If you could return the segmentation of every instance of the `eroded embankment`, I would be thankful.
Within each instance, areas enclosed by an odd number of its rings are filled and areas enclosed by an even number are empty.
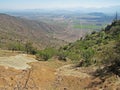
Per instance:
[[[32,67],[26,63],[35,62],[36,62],[38,61],[33,58],[29,57],[25,54],[18,54],[20,55],[6,57],[0,57],[0,65],[7,67],[5,68],[11,67],[17,69],[26,69]]]

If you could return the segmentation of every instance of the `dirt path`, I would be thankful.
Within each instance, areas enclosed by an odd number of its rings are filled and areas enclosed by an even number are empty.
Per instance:
[[[5,88],[8,90],[20,90],[18,89],[25,90],[82,90],[86,87],[88,86],[91,81],[91,77],[90,75],[75,68],[70,63],[66,62],[62,62],[58,60],[46,61],[41,61],[39,62],[37,61],[33,58],[28,55],[24,54],[17,54],[19,55],[12,56],[0,57],[0,90],[5,89]]]
[[[32,58],[27,55],[23,54],[19,54],[15,56],[4,57],[0,57],[0,90],[5,89],[5,88],[8,90],[14,90],[16,87],[16,90],[20,90],[18,89],[25,90],[81,90],[86,87],[89,83],[90,81],[90,77],[88,74],[81,72],[80,72],[76,70],[67,62],[62,62],[57,60],[49,61],[44,61],[38,62],[33,58]],[[29,65],[27,64],[28,62],[29,64]],[[8,68],[11,67],[13,68]],[[70,65],[67,65],[68,64]],[[2,67],[3,66],[5,67]]]
[[[103,82],[101,79],[97,78],[93,78],[93,77],[90,73],[97,69],[93,67],[77,67],[79,68],[74,67],[74,65],[67,62],[62,62],[58,60],[47,61],[43,61],[37,62],[35,59],[28,55],[22,54],[17,54],[19,55],[12,56],[0,57],[0,90],[100,90],[101,87],[102,88],[107,88],[103,90],[114,90],[114,89],[108,89],[111,88],[115,88],[119,86],[120,86],[118,78],[115,79],[114,77],[109,79],[108,80]],[[111,82],[113,80],[118,80],[117,83],[118,84],[113,85],[115,84]],[[120,90],[120,89],[115,89],[116,90]],[[104,89],[101,89],[102,90]]]
[[[57,90],[82,90],[87,87],[87,84],[88,86],[91,80],[92,76],[84,72],[82,72],[78,70],[77,71],[73,64],[68,64],[70,65],[65,65],[57,69],[55,75],[56,73],[56,78],[54,87],[55,85],[56,89]]]
[[[90,71],[91,69],[90,70],[83,68],[75,68],[74,65],[70,64],[70,62],[63,62],[58,60],[46,61],[41,61],[39,62],[37,61],[32,57],[28,55],[24,54],[19,54],[17,55],[0,57],[0,90],[83,90],[89,85],[92,80],[92,76],[88,74],[86,70]]]
[[[7,67],[5,68],[11,67],[17,69],[26,69],[32,67],[27,64],[28,63],[32,62],[36,62],[38,61],[33,58],[29,57],[25,54],[18,54],[20,55],[6,57],[0,57],[0,65]]]
[[[82,78],[90,77],[91,76],[86,73],[75,70],[77,69],[73,67],[75,66],[72,64],[69,65],[66,65],[59,68],[58,68],[56,73],[60,75],[68,76],[72,76]]]

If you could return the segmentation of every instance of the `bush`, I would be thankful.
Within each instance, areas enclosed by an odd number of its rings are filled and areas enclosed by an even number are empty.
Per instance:
[[[53,48],[47,48],[43,50],[37,52],[36,57],[37,60],[45,60],[46,61],[51,58],[57,54],[57,50]]]
[[[80,53],[69,52],[71,53],[68,54],[68,58],[72,60],[73,61],[78,61],[82,58],[81,57]]]
[[[24,51],[25,49],[24,45],[20,43],[16,42],[12,42],[14,43],[9,43],[8,46],[8,50],[17,51]]]
[[[89,48],[89,49],[83,51],[82,56],[84,61],[83,66],[88,66],[92,64],[93,63],[92,60],[93,55],[94,57],[95,51],[93,49]]]
[[[96,34],[96,31],[92,31],[91,35],[92,34]]]
[[[34,48],[31,42],[27,42],[25,45],[25,50],[27,53],[28,54],[36,54],[37,50],[37,49]]]
[[[61,60],[66,61],[67,53],[67,52],[62,51],[58,53],[58,59]]]
[[[108,49],[105,50],[103,53],[103,55],[102,56],[105,57],[102,59],[102,64],[104,64],[105,68],[107,68],[106,70],[107,70],[107,72],[109,72],[109,73],[113,73],[120,76],[120,53],[118,52],[119,49],[118,49],[119,46],[116,46],[116,48],[115,49],[110,49],[109,47]],[[117,44],[116,44],[117,45]]]

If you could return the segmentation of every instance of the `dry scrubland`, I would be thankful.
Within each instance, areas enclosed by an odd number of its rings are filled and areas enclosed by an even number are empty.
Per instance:
[[[58,44],[54,44],[55,42],[52,42],[53,40],[58,41],[61,45],[63,41],[61,43],[56,39],[52,37],[50,39],[47,33],[52,34],[48,31],[52,29],[52,26],[47,28],[46,29],[47,24],[40,23],[27,21],[19,18],[12,17],[8,15],[4,15],[0,15],[0,48],[5,49],[7,50],[0,50],[0,90],[120,90],[120,34],[120,20],[115,20],[109,25],[108,25],[103,29],[99,32],[93,31],[91,34],[87,35],[83,38],[81,38],[75,42],[58,48],[56,46],[60,46]],[[41,48],[41,41],[42,43],[43,45],[47,45],[44,50],[40,50]],[[50,42],[47,41],[52,40],[51,43],[53,44],[56,45],[53,47],[47,47],[47,46],[51,46]],[[39,37],[34,38],[37,33]],[[39,45],[36,43],[40,39]],[[43,29],[39,30],[40,27],[44,27]],[[27,35],[28,40],[23,40],[25,39]],[[15,35],[17,38],[14,42]],[[29,42],[29,40],[34,41],[36,42],[30,42]],[[33,26],[37,27],[35,28],[31,27]],[[23,53],[27,53],[28,54],[23,54]],[[35,31],[33,34],[33,30]],[[21,33],[25,32],[25,34]],[[37,47],[34,46],[38,45]],[[23,30],[23,32],[20,31]],[[9,22],[8,20],[9,17]],[[13,51],[8,51],[11,50]],[[31,54],[33,55],[28,55]]]
[[[75,68],[75,65],[71,64],[71,62],[69,61],[65,62],[57,60],[41,61],[39,61],[39,62],[35,60],[33,55],[25,55],[17,53],[13,52],[6,51],[2,50],[1,53],[1,54],[5,54],[3,53],[7,52],[9,53],[9,56],[3,57],[4,55],[0,57],[0,62],[4,62],[0,65],[0,90],[98,90],[101,88],[106,88],[103,90],[112,90],[119,87],[120,82],[118,77],[114,76],[110,78],[103,82],[100,78],[97,78],[93,76],[94,71],[98,68],[96,67],[92,67],[92,66],[88,68],[88,67]],[[15,63],[10,63],[13,62]],[[115,82],[117,83],[112,83]],[[11,52],[11,56],[10,54]],[[118,90],[120,89],[116,89]],[[30,64],[27,64],[28,63]],[[86,89],[87,88],[89,89]]]

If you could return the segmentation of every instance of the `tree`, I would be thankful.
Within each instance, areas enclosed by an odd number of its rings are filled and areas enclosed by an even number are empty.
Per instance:
[[[33,47],[31,42],[27,42],[25,45],[25,50],[27,53],[28,54],[36,54],[37,50]]]
[[[36,57],[37,60],[45,60],[46,61],[51,58],[57,54],[57,50],[53,48],[47,48],[43,50],[37,52]]]

